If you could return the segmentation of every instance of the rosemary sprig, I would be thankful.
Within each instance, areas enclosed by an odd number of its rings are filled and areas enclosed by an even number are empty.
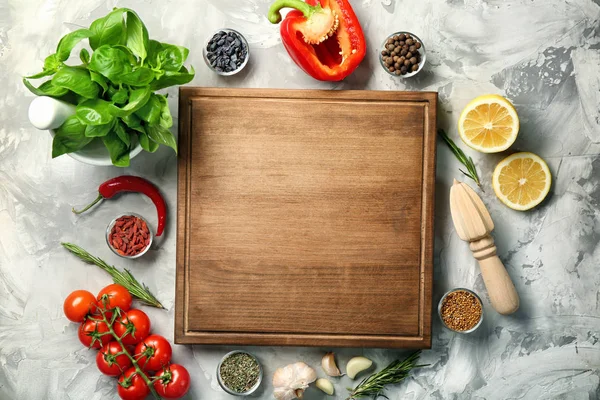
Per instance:
[[[404,380],[408,374],[412,369],[426,366],[428,365],[416,365],[420,355],[420,351],[417,351],[404,360],[398,360],[394,361],[381,371],[373,374],[366,378],[353,389],[347,388],[350,393],[346,400],[354,400],[359,398],[372,396],[375,400],[379,397],[383,397],[387,399],[383,392],[386,385],[397,384]]]
[[[65,248],[85,262],[93,264],[99,267],[111,275],[114,282],[123,286],[131,293],[131,295],[145,304],[151,306],[164,309],[162,305],[150,291],[146,285],[138,282],[128,269],[121,271],[113,266],[108,265],[105,261],[90,254],[79,246],[69,243],[63,243],[62,244]]]
[[[456,157],[466,168],[468,172],[463,171],[465,170],[459,169],[460,173],[461,172],[466,176],[473,180],[482,191],[485,192],[480,182],[476,168],[476,167],[471,157],[467,157],[463,151],[448,137],[446,133],[443,129],[439,129],[438,133],[444,140],[450,148]]]

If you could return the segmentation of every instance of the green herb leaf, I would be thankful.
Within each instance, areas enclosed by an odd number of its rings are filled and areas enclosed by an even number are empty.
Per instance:
[[[85,125],[82,124],[76,116],[70,116],[57,130],[52,142],[52,159],[63,154],[77,151],[89,144],[94,139],[85,136]]]
[[[136,56],[140,58],[140,62],[143,63],[147,56],[148,43],[149,41],[148,32],[145,26],[137,14],[132,10],[127,9],[127,15],[126,28],[127,34],[126,45]]]
[[[151,91],[148,86],[143,88],[137,89],[131,91],[128,104],[121,108],[115,107],[117,106],[112,106],[111,110],[113,114],[119,117],[123,118],[144,107],[151,97]]]
[[[146,86],[150,84],[155,77],[154,72],[150,69],[146,67],[141,67],[129,73],[123,74],[121,77],[121,82],[128,85],[137,87]]]
[[[126,32],[123,17],[124,9],[118,9],[113,11],[104,17],[96,20],[91,24],[90,29],[93,32],[89,39],[90,47],[95,50],[105,45],[114,45],[125,44],[126,40]]]
[[[120,140],[129,148],[131,144],[130,137],[130,135],[125,128],[124,124],[119,121],[119,122],[116,123],[115,127],[115,131]]]
[[[110,80],[115,84],[121,84],[121,76],[132,71],[132,66],[129,60],[129,56],[122,49],[111,47],[107,45],[103,45],[94,51],[88,68],[102,75]]]
[[[181,85],[185,84],[189,82],[195,77],[195,72],[192,66],[190,73],[186,68],[182,67],[179,72],[169,71],[165,71],[165,74],[159,78],[158,78],[150,84],[151,89],[155,91],[172,86],[177,85]]]
[[[79,29],[64,36],[59,42],[57,46],[56,54],[58,61],[62,62],[67,60],[70,56],[71,52],[75,45],[85,38],[89,38],[92,34],[92,31],[85,29]]]
[[[76,115],[85,125],[103,125],[112,122],[114,117],[111,113],[111,104],[105,100],[99,99],[91,99],[79,104],[76,109]]]
[[[107,124],[99,125],[87,125],[85,128],[85,136],[90,137],[101,137],[105,136],[113,129],[114,123],[114,119],[113,121]]]
[[[101,86],[104,94],[108,89],[108,85],[106,80],[103,76],[98,73],[93,71],[89,71],[91,80]]]
[[[79,95],[89,99],[97,98],[99,94],[99,88],[97,84],[92,81],[89,71],[83,68],[64,66],[58,70],[52,79],[53,85],[67,89]]]
[[[119,89],[112,87],[109,90],[109,96],[112,102],[116,104],[125,104],[129,98],[129,90],[125,87],[120,87]]]
[[[138,131],[138,138],[141,146],[144,150],[148,152],[153,153],[157,151],[159,147],[159,144],[149,139],[149,138],[145,131]]]
[[[169,130],[165,128],[160,125],[156,125],[154,126],[146,126],[146,131],[150,139],[155,142],[161,144],[171,147],[177,154],[177,144],[175,139],[173,135]]]
[[[27,79],[37,79],[49,76],[54,74],[57,71],[49,70],[45,70],[36,74],[25,77]]]
[[[159,69],[177,72],[180,70],[188,56],[189,50],[184,47],[158,42],[159,41],[150,41],[149,62],[152,66]]]
[[[147,103],[137,111],[135,114],[150,125],[158,124],[161,115],[162,107],[161,101],[159,100],[159,96],[152,93]]]
[[[114,130],[101,138],[105,146],[108,150],[113,164],[118,167],[128,167],[130,164],[130,160],[129,147],[122,141]]]
[[[38,96],[42,96],[59,97],[66,95],[69,91],[67,89],[60,87],[54,85],[51,80],[47,81],[43,83],[37,88],[32,85],[28,80],[24,78],[23,81],[24,85],[34,94]]]
[[[58,58],[57,54],[52,54],[47,57],[46,58],[44,62],[44,70],[52,71],[56,71],[61,65],[62,64]]]
[[[128,290],[134,298],[138,299],[148,306],[165,309],[162,305],[143,283],[138,282],[128,270],[121,271],[114,267],[109,265],[101,259],[93,256],[79,246],[69,243],[61,243],[67,250],[85,262],[95,265],[107,272],[113,279],[114,283],[120,284]]]
[[[171,128],[173,124],[173,119],[169,107],[168,102],[166,97],[162,95],[157,95],[158,99],[161,104],[161,111],[159,120],[159,124],[163,127],[167,129]]]
[[[467,157],[463,151],[455,144],[453,140],[449,138],[443,129],[439,129],[438,134],[442,137],[453,153],[458,160],[460,162],[465,166],[468,172],[466,172],[461,169],[458,170],[469,178],[473,180],[482,191],[484,191],[479,179],[476,167],[471,157]]]
[[[87,49],[86,48],[82,48],[79,55],[81,62],[87,65],[90,61],[90,57],[91,57]]]

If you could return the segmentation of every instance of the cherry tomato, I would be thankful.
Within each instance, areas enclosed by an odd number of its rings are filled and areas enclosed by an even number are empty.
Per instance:
[[[109,328],[104,321],[96,321],[89,319],[80,325],[78,332],[79,339],[84,346],[99,349],[104,345],[110,342],[112,338],[112,335],[103,333],[109,332]]]
[[[164,368],[154,376],[158,378],[153,384],[155,389],[162,398],[169,399],[178,399],[184,396],[188,392],[190,385],[190,376],[187,370],[183,366],[176,364],[172,364]]]
[[[98,368],[103,374],[111,376],[118,376],[120,375],[131,366],[132,362],[128,356],[124,354],[118,354],[123,352],[123,348],[117,341],[112,341],[111,343],[105,344],[96,356],[96,363]]]
[[[135,367],[132,367],[125,372],[119,379],[117,389],[120,398],[124,400],[142,400],[146,398],[151,391],[141,376],[136,371]]]
[[[77,290],[69,294],[65,300],[63,306],[64,314],[70,321],[80,323],[84,321],[85,317],[89,314],[93,314],[97,309],[97,302],[93,294],[85,290]]]
[[[172,353],[172,349],[170,343],[163,337],[159,335],[153,334],[144,339],[142,342],[137,345],[134,353],[140,367],[146,371],[158,371],[167,366],[171,359]]]
[[[126,288],[118,284],[111,284],[102,289],[97,296],[98,305],[107,311],[115,309],[117,307],[121,309],[121,311],[128,311],[131,307],[132,301],[132,297]],[[108,319],[113,315],[110,311],[107,315]]]
[[[114,331],[121,339],[124,344],[137,344],[146,338],[149,334],[151,323],[149,318],[143,311],[136,309],[132,309],[122,314],[123,315],[114,322]]]

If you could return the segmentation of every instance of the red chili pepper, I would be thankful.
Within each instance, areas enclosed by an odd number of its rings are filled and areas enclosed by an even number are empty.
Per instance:
[[[284,46],[295,63],[313,78],[324,81],[338,81],[342,80],[352,73],[362,61],[366,54],[366,43],[362,29],[356,16],[348,0],[306,0],[306,2],[299,0],[278,0],[269,8],[268,17],[270,23],[278,24],[282,19],[280,12],[281,8],[292,8],[296,9],[289,12],[281,24],[280,32]]]
[[[83,209],[78,211],[74,209],[72,211],[76,214],[80,214],[86,211],[99,202],[104,199],[110,199],[115,195],[122,192],[135,192],[144,194],[150,198],[156,206],[158,217],[158,223],[156,236],[160,236],[163,232],[166,221],[166,204],[162,196],[156,186],[149,181],[141,177],[124,175],[109,180],[101,184],[98,189],[99,193],[98,197],[91,203]]]

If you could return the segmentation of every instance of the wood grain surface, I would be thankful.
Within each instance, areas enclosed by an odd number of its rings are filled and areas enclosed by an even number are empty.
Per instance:
[[[181,88],[180,92],[180,109],[176,319],[174,340],[178,343],[389,347],[430,347],[436,106],[437,93]]]

